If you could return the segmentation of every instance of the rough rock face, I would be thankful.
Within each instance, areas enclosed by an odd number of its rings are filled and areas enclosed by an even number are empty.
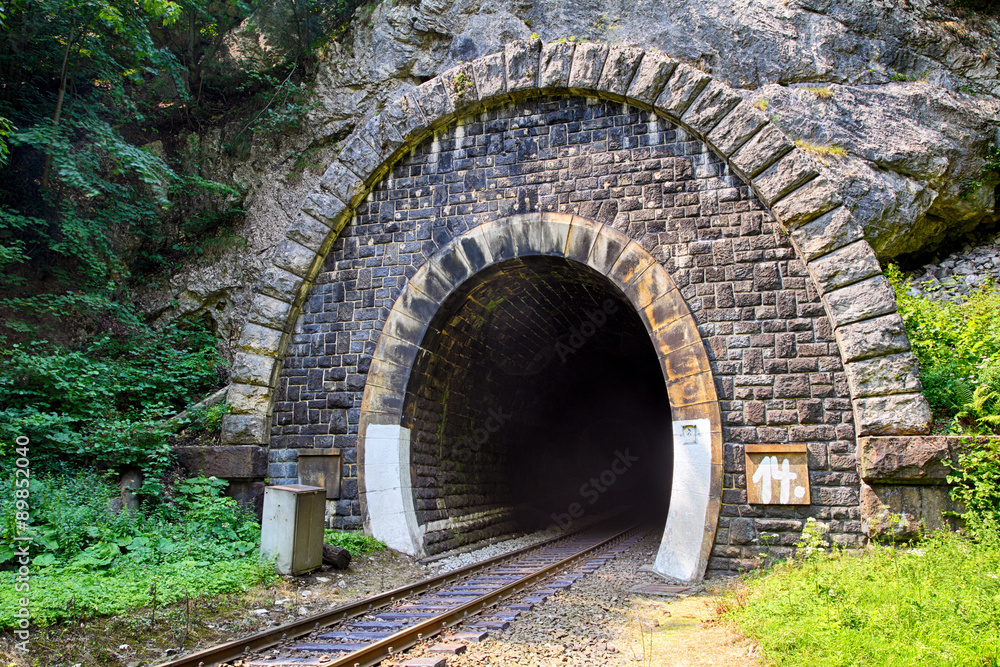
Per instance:
[[[984,242],[974,247],[967,245],[943,259],[937,259],[911,274],[912,282],[911,290],[915,293],[938,299],[953,298],[968,294],[970,290],[981,287],[989,281],[995,284],[1000,284],[1000,235],[993,235]]]
[[[456,64],[502,49],[505,42],[537,34],[544,42],[561,38],[589,39],[659,49],[734,86],[766,112],[792,138],[813,146],[838,180],[844,196],[882,260],[936,245],[949,234],[965,231],[997,215],[993,178],[963,196],[961,183],[978,177],[986,147],[1000,139],[999,21],[978,14],[960,16],[929,0],[540,0],[385,0],[373,8],[360,8],[348,38],[330,48],[315,88],[320,108],[311,113],[309,128],[300,136],[283,139],[283,145],[254,145],[250,159],[233,168],[222,161],[216,167],[236,173],[250,189],[244,247],[234,249],[228,259],[178,273],[166,293],[148,299],[150,309],[169,317],[224,302],[215,317],[225,328],[242,326],[249,292],[279,236],[317,176],[308,172],[296,183],[289,175],[294,152],[335,143],[356,120],[376,114],[386,102]]]

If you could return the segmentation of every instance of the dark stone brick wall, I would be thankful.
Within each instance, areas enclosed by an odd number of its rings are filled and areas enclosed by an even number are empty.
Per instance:
[[[295,479],[295,448],[336,446],[345,449],[344,499],[338,503],[336,525],[359,525],[355,447],[365,375],[384,320],[408,277],[444,243],[478,224],[515,213],[541,211],[576,213],[614,226],[642,244],[669,271],[697,318],[713,366],[725,427],[725,473],[722,515],[711,567],[725,569],[752,565],[762,540],[778,546],[771,550],[780,556],[795,542],[806,516],[829,522],[832,539],[846,545],[860,541],[859,499],[851,405],[842,365],[821,303],[791,245],[747,186],[727,170],[725,163],[680,129],[650,113],[614,103],[575,98],[543,98],[484,113],[437,134],[400,161],[362,206],[335,244],[299,322],[282,371],[272,433],[270,475],[273,484]],[[745,443],[808,443],[813,505],[808,507],[764,507],[746,505],[743,453]]]

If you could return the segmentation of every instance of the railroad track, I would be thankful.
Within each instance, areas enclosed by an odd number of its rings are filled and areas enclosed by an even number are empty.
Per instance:
[[[637,524],[625,529],[592,527],[573,534],[552,539],[472,565],[237,640],[232,641],[162,664],[157,667],[209,667],[241,658],[247,667],[369,667],[463,622],[470,632],[453,636],[453,641],[479,641],[489,630],[503,630],[517,616],[560,589],[568,588],[574,581],[594,571],[639,540],[645,533]],[[522,602],[500,606],[508,598],[528,591]],[[268,649],[280,656],[256,659],[252,656]]]

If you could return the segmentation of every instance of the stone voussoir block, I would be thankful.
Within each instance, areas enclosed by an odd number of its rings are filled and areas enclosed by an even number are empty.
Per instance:
[[[357,175],[337,159],[334,159],[320,180],[320,187],[324,190],[350,206],[356,206],[367,192],[364,186],[364,179]]]
[[[620,45],[614,45],[610,47],[598,85],[598,89],[609,95],[619,99],[624,99],[629,89],[631,82],[644,55],[644,51],[640,48]]]
[[[478,103],[480,98],[477,88],[474,71],[474,65],[470,63],[463,63],[444,72],[441,77],[447,92],[456,110],[464,110]]]
[[[880,274],[881,270],[879,263],[870,245],[862,239],[838,249],[809,263],[808,268],[818,288],[823,293],[834,290],[864,280]]]
[[[704,90],[690,105],[681,117],[681,121],[703,136],[707,134],[728,114],[739,104],[742,98],[728,86],[718,81],[711,81]]]
[[[221,479],[234,480],[263,479],[267,474],[268,457],[266,449],[255,444],[242,445],[183,446],[174,448],[179,464],[191,473],[206,476],[214,476]]]
[[[234,414],[268,414],[271,406],[273,394],[272,388],[264,386],[236,383],[231,383],[227,392],[226,401]]]
[[[425,118],[431,126],[438,126],[447,122],[454,115],[455,107],[445,88],[441,77],[436,77],[419,86],[413,94]]]
[[[864,235],[863,230],[846,207],[838,207],[803,225],[792,229],[790,233],[793,242],[799,249],[800,254],[811,267],[816,260],[841,248],[863,239]]]
[[[568,87],[573,63],[576,43],[551,43],[543,46],[539,61],[539,72],[538,85],[542,90],[563,89]]]
[[[779,221],[789,228],[799,226],[841,205],[841,201],[836,188],[825,176],[821,175],[816,178],[795,189],[779,201],[772,205],[772,212]]]
[[[289,322],[293,308],[292,304],[280,299],[276,299],[265,294],[259,294],[254,297],[248,317],[248,322],[266,326],[278,330],[286,330],[289,326]]]
[[[223,418],[221,439],[224,444],[261,444],[265,445],[268,443],[270,427],[269,420],[264,414],[225,414]]]
[[[311,271],[317,259],[317,252],[287,237],[279,243],[272,258],[272,263],[306,279],[310,278]]]
[[[897,394],[854,399],[854,408],[856,432],[858,436],[879,435],[913,435],[929,433],[932,419],[932,413],[926,398],[921,393]]]
[[[321,252],[334,233],[333,229],[325,222],[306,213],[301,213],[292,224],[286,232],[286,238],[290,239],[316,253]]]
[[[911,353],[898,354],[847,363],[845,368],[852,398],[863,398],[903,393],[916,393],[922,390],[919,374],[919,365],[915,356]]]
[[[244,326],[237,346],[241,350],[265,356],[278,356],[282,353],[286,336],[283,331],[273,328],[250,322]]]
[[[531,40],[516,40],[508,43],[504,49],[506,88],[508,93],[536,88],[538,84],[539,58],[542,48],[540,40],[533,39]]]
[[[338,198],[327,192],[316,190],[308,195],[305,199],[302,208],[302,212],[326,224],[328,228],[334,228],[347,209],[347,205]]]
[[[754,179],[752,185],[764,204],[770,206],[775,202],[819,175],[818,165],[815,160],[800,150],[796,150],[783,157]]]
[[[664,89],[655,101],[655,107],[674,119],[680,119],[683,114],[694,100],[710,82],[710,77],[702,71],[687,65],[679,64],[668,80]]]
[[[706,136],[706,140],[716,148],[722,155],[729,157],[768,124],[768,120],[764,114],[747,102],[740,101],[731,112],[720,121]]]
[[[504,51],[484,56],[472,61],[473,73],[475,79],[477,92],[480,100],[487,100],[497,98],[506,94],[506,80],[504,56]]]
[[[590,42],[578,43],[574,53],[569,80],[570,89],[579,92],[598,90],[600,80],[609,51],[609,47],[605,44]]]
[[[866,280],[826,293],[823,297],[835,326],[842,326],[854,322],[895,312],[897,308],[893,289],[885,276],[878,275]]]
[[[369,144],[362,131],[355,131],[352,136],[347,139],[338,155],[338,159],[352,172],[363,180],[367,180],[376,170],[382,161],[382,156]]]
[[[844,363],[910,351],[910,346],[901,317],[895,313],[838,327],[835,333]]]
[[[250,352],[240,351],[235,356],[232,369],[231,382],[269,387],[275,387],[279,365],[279,360],[273,356],[266,356]]]
[[[383,124],[392,128],[399,136],[402,142],[407,143],[415,140],[422,134],[428,123],[412,94],[406,93],[386,106],[381,115]]]
[[[367,119],[360,133],[373,148],[378,155],[385,161],[403,145],[404,141],[396,125],[390,121],[384,112]]]
[[[634,76],[627,92],[627,97],[649,105],[653,105],[677,66],[677,61],[658,50],[651,49],[646,51]]]
[[[731,157],[731,163],[734,169],[740,176],[749,181],[795,148],[794,143],[787,138],[784,133],[775,126],[769,123],[759,132],[754,135],[740,148]]]
[[[266,269],[258,287],[259,292],[265,295],[290,304],[294,303],[299,296],[305,283],[304,279],[284,269],[270,264]]]

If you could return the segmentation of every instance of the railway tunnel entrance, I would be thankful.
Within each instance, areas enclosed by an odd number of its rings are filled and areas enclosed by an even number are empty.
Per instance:
[[[664,269],[644,248],[612,228],[574,215],[536,214],[491,222],[469,230],[436,253],[410,278],[386,319],[370,365],[360,412],[358,447],[359,491],[367,529],[392,547],[411,554],[434,553],[508,532],[578,524],[611,508],[635,515],[667,515],[657,569],[684,581],[698,579],[704,571],[718,518],[721,489],[721,423],[712,373],[698,327],[683,296]]]
[[[535,530],[557,525],[567,528],[607,510],[666,512],[671,473],[670,412],[663,375],[646,327],[622,293],[603,275],[582,264],[559,257],[531,256],[497,263],[469,279],[443,303],[427,331],[408,383],[403,409],[403,423],[410,431],[416,517],[425,530],[424,547],[432,553],[514,530]]]

